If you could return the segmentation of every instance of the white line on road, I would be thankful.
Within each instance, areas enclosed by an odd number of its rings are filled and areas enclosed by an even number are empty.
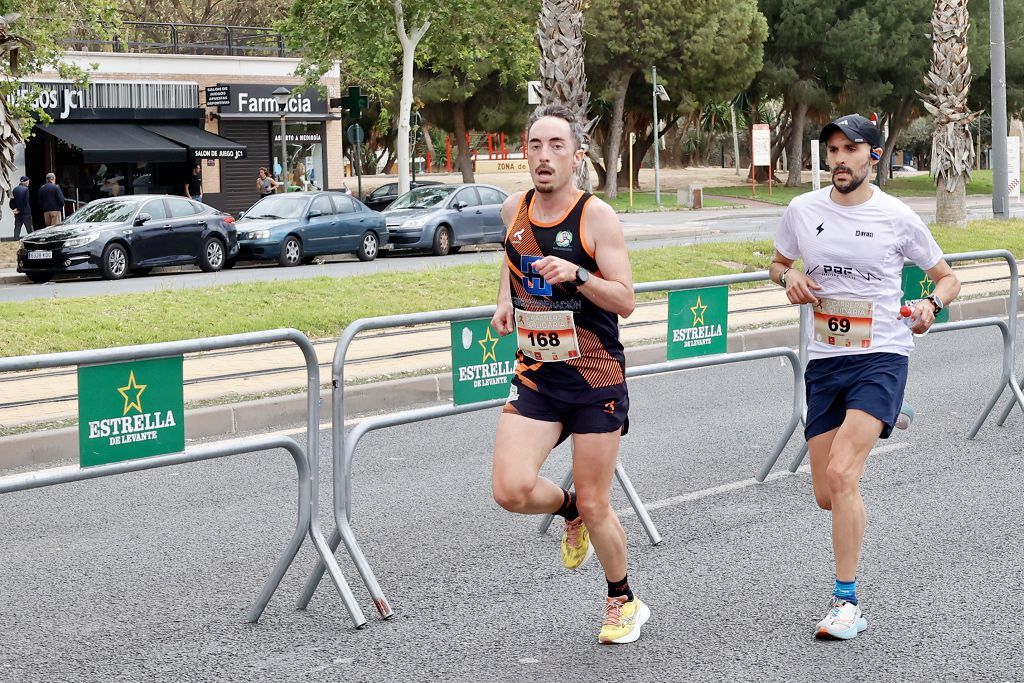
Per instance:
[[[745,488],[759,484],[755,479],[750,478],[688,493],[644,504],[649,511],[702,499]],[[910,443],[891,443],[878,446],[872,450],[871,455],[877,455],[902,449],[908,447]],[[810,464],[804,464],[794,473],[785,471],[769,474],[764,483],[799,473],[806,473],[810,471]],[[635,515],[635,511],[631,508],[616,511],[619,517]]]

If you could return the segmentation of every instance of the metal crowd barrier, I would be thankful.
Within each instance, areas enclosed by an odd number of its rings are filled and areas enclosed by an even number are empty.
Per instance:
[[[1012,253],[1006,250],[989,250],[945,255],[944,259],[949,263],[980,260],[999,259],[1005,260],[1010,272],[1010,289],[1006,320],[996,317],[990,317],[934,324],[928,334],[992,326],[997,327],[1002,335],[1003,353],[1001,379],[998,387],[967,435],[967,439],[974,439],[1007,387],[1011,390],[1011,400],[1004,409],[997,423],[1001,427],[1015,404],[1019,405],[1024,412],[1024,394],[1018,381],[1013,374],[1019,293],[1019,274],[1016,260]],[[811,325],[810,304],[800,306],[800,358],[805,368],[807,361],[807,340],[806,329]],[[789,467],[789,472],[796,472],[807,453],[807,445],[805,441]],[[904,265],[913,265],[908,260]]]
[[[332,441],[334,456],[334,513],[336,528],[329,541],[331,553],[343,541],[382,618],[388,618],[394,614],[351,529],[351,478],[354,453],[360,439],[368,432],[389,427],[482,410],[502,405],[505,398],[465,405],[442,405],[369,418],[356,425],[346,436],[344,432],[344,363],[348,348],[355,336],[362,331],[446,321],[452,322],[492,317],[496,306],[479,307],[360,319],[348,325],[340,336],[332,366]],[[681,370],[777,357],[788,358],[793,370],[794,380],[793,412],[772,453],[757,475],[757,481],[763,481],[799,425],[802,415],[803,368],[797,353],[785,346],[767,349],[712,355],[641,366],[627,369],[627,378]],[[767,270],[761,272],[636,284],[633,289],[638,293],[689,289],[769,280]],[[657,544],[662,540],[621,464],[616,463],[616,476],[652,543]],[[326,566],[321,558],[310,576],[298,603],[298,609],[306,609],[319,584]],[[542,520],[541,532],[546,530],[550,515]],[[571,484],[572,472],[571,467],[565,481]]]
[[[306,336],[293,328],[197,339],[104,349],[18,357],[0,358],[0,372],[37,369],[75,365],[91,365],[180,355],[188,353],[286,341],[294,342],[304,354],[307,371],[308,412],[307,429],[308,444],[306,452],[292,439],[285,437],[259,437],[189,448],[182,452],[83,468],[74,466],[21,474],[0,478],[0,494],[150,469],[278,448],[287,450],[295,462],[298,478],[298,520],[289,544],[246,615],[249,622],[257,621],[292,563],[307,534],[313,542],[354,622],[359,626],[365,625],[365,619],[320,530],[318,510],[319,490],[319,365],[313,346]]]

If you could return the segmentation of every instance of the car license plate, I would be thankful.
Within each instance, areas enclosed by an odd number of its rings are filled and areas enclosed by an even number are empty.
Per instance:
[[[52,251],[43,251],[29,251],[27,256],[29,260],[43,260],[52,259]]]

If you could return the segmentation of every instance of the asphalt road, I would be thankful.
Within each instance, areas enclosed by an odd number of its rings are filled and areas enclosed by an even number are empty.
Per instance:
[[[871,628],[852,642],[816,642],[813,624],[823,616],[832,581],[828,515],[815,508],[807,472],[726,490],[721,486],[753,477],[780,431],[791,399],[789,370],[776,359],[634,380],[631,385],[631,433],[623,440],[622,461],[666,540],[652,548],[634,516],[627,516],[632,584],[654,613],[637,644],[603,648],[596,641],[605,584],[596,562],[577,574],[561,570],[556,533],[538,536],[535,519],[502,512],[489,497],[489,460],[496,410],[374,432],[362,441],[354,467],[353,529],[396,613],[390,621],[377,620],[369,598],[348,560],[341,563],[370,622],[364,630],[354,631],[331,584],[323,582],[307,613],[293,607],[315,555],[307,542],[258,626],[242,620],[294,524],[294,472],[283,453],[263,453],[1,496],[0,681],[541,681],[1021,681],[1024,659],[1019,644],[1024,607],[1021,510],[1023,418],[1018,410],[1004,429],[988,423],[974,442],[963,437],[999,380],[1000,337],[992,329],[929,335],[911,361],[908,397],[919,412],[911,431],[899,432],[872,456],[863,484],[870,519],[858,591]],[[547,467],[556,479],[565,471],[567,455],[559,451]],[[793,439],[776,470],[793,458],[799,439]],[[628,507],[616,488],[615,507]]]
[[[0,278],[0,302],[30,300],[40,298],[76,297],[218,286],[258,281],[280,281],[322,277],[342,277],[393,271],[407,271],[474,263],[498,263],[497,245],[486,245],[442,258],[420,253],[401,252],[364,263],[349,255],[328,256],[326,263],[285,269],[269,263],[244,264],[234,269],[215,273],[204,273],[193,267],[161,269],[146,277],[132,277],[119,281],[104,281],[98,275],[69,278],[65,276],[44,285],[37,285],[22,277],[9,281]],[[701,211],[673,211],[620,214],[629,249],[639,249],[719,241],[741,241],[773,238],[784,207],[761,207]],[[991,218],[990,198],[970,197],[968,214],[971,219]],[[934,219],[934,199],[914,198],[908,201],[926,222]],[[1015,217],[1024,216],[1024,207],[1014,206],[1011,212]]]
[[[323,263],[284,269],[269,263],[247,263],[216,273],[204,273],[194,266],[158,269],[146,277],[130,277],[120,281],[105,281],[97,275],[69,277],[64,276],[40,286],[21,276],[0,281],[0,301],[24,301],[39,298],[78,297],[217,286],[259,281],[283,281],[322,277],[341,277],[398,271],[408,271],[477,263],[499,263],[498,245],[483,245],[479,247],[468,247],[461,252],[441,258],[419,252],[397,252],[365,263],[350,255],[329,255]],[[626,214],[622,218],[630,249],[639,249],[713,241],[769,238],[777,225],[782,208],[764,210],[737,209],[716,212],[727,216],[694,220],[692,212],[667,212],[663,214]]]

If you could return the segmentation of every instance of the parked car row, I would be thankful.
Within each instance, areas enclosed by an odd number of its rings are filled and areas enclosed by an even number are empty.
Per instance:
[[[343,191],[295,192],[264,197],[237,218],[194,200],[166,195],[130,195],[93,201],[72,214],[62,224],[35,231],[22,239],[17,255],[17,269],[35,283],[44,283],[61,273],[98,272],[106,279],[120,279],[130,274],[144,276],[157,266],[196,265],[208,273],[232,267],[239,261],[272,260],[285,267],[311,263],[317,256],[350,253],[362,261],[370,261],[389,250],[428,249],[438,256],[456,252],[464,245],[501,241],[505,231],[499,211],[508,194],[496,187],[479,184],[444,185],[434,182],[423,182],[379,213]]]

